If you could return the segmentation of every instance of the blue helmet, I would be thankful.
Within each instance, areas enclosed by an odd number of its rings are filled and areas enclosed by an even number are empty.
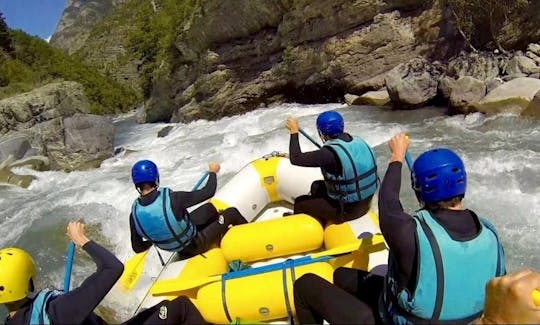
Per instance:
[[[158,184],[159,182],[159,174],[158,169],[155,163],[149,160],[140,160],[133,165],[131,173],[133,182],[135,185],[146,182],[152,182]]]
[[[332,111],[327,111],[320,114],[317,119],[316,123],[319,134],[325,136],[334,137],[344,132],[344,121],[342,116],[338,112]]]
[[[466,173],[464,165],[459,156],[451,150],[444,148],[439,148],[424,152],[414,161],[413,170],[411,174],[412,186],[416,193],[418,199],[426,203],[434,203],[447,200],[465,194],[466,188]]]

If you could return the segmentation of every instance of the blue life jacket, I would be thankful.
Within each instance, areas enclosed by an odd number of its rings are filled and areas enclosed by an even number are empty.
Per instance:
[[[451,238],[447,231],[435,220],[427,210],[420,210],[413,216],[416,224],[417,262],[416,288],[411,292],[405,288],[400,291],[394,278],[395,262],[390,256],[386,284],[386,289],[381,298],[380,305],[381,315],[387,322],[395,324],[414,324],[422,323],[453,324],[457,322],[471,322],[482,314],[485,297],[485,286],[489,279],[506,274],[504,253],[494,226],[486,220],[478,217],[473,213],[473,217],[477,219],[481,229],[475,237],[465,241],[457,241]]]
[[[350,142],[339,139],[331,139],[325,142],[323,146],[329,148],[336,153],[340,161],[342,168],[342,174],[337,176],[321,168],[327,188],[327,193],[332,199],[348,203],[361,201],[370,197],[377,191],[377,170],[375,153],[372,149],[365,141],[358,137],[354,137]]]
[[[184,249],[196,235],[196,228],[189,219],[189,215],[186,210],[181,219],[177,220],[172,209],[170,194],[170,189],[166,188],[159,188],[158,195],[155,200],[151,204],[144,206],[140,204],[138,199],[133,202],[132,209],[132,215],[137,233],[142,237],[152,241],[155,245],[164,250],[178,252]]]
[[[50,301],[51,301],[62,293],[59,291],[55,291],[43,290],[38,293],[35,297],[32,302],[31,313],[29,321],[29,324],[33,325],[36,324],[42,324],[47,325],[51,324],[49,317],[46,310]]]

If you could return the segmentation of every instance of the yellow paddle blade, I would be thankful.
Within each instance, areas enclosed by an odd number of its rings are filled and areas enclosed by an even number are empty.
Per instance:
[[[538,290],[533,290],[532,295],[533,300],[534,304],[538,307],[540,307],[540,291]]]
[[[131,290],[139,279],[142,273],[146,257],[149,251],[149,249],[144,252],[139,253],[130,258],[124,265],[124,271],[120,278],[120,282],[126,290]]]

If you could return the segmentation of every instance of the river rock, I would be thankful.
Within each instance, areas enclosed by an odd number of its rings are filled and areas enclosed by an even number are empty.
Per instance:
[[[530,43],[527,47],[527,51],[532,53],[539,57],[540,57],[540,44],[534,43]]]
[[[443,99],[445,100],[449,100],[452,90],[456,81],[454,78],[445,75],[441,78],[439,80],[438,87],[438,91]]]
[[[31,149],[30,139],[27,135],[19,133],[15,133],[7,137],[0,138],[0,162],[6,160],[9,156],[13,156],[15,159],[19,159],[25,156],[27,152]]]
[[[13,130],[25,130],[39,123],[57,118],[70,116],[76,113],[87,113],[89,109],[90,105],[88,100],[84,93],[84,89],[82,85],[76,82],[67,81],[49,84],[26,93],[0,100],[0,135],[1,135]]]
[[[4,160],[0,162],[0,183],[13,185],[18,186],[23,188],[27,188],[35,178],[34,176],[30,175],[22,175],[14,173],[11,170],[12,167],[16,167],[28,165],[23,162],[17,160],[11,155]]]
[[[473,103],[467,108],[471,111],[476,111],[488,114],[495,114],[504,112],[517,113],[522,113],[529,105],[534,97],[540,89],[540,79],[524,77],[511,80],[493,90],[478,102]]]
[[[509,60],[507,64],[506,71],[507,75],[514,75],[523,74],[528,75],[540,72],[540,68],[537,64],[535,60],[523,55],[516,55]]]
[[[385,80],[388,93],[393,105],[402,108],[414,108],[424,106],[437,95],[437,88],[439,79],[442,72],[436,66],[432,65],[424,59],[420,58],[416,58],[405,64],[400,64],[388,73]]]
[[[345,94],[344,97],[345,103],[348,105],[356,105],[356,101],[359,97],[358,95],[350,94]]]
[[[360,96],[354,101],[354,105],[363,105],[380,106],[384,106],[390,103],[390,98],[387,90],[385,89],[381,89],[383,90],[375,91],[371,91],[364,94]]]
[[[113,148],[114,128],[111,118],[103,116],[99,116],[88,114],[76,114],[63,120],[63,137],[51,142],[47,143],[48,152],[52,159],[52,163],[64,170],[71,171],[98,167],[103,160],[113,156]]]
[[[111,118],[88,114],[89,102],[85,95],[81,84],[74,82],[60,82],[47,85],[29,92],[8,98],[0,101],[0,136],[5,135],[0,140],[0,160],[12,154],[17,159],[32,156],[46,156],[50,161],[50,168],[69,171],[73,170],[99,166],[101,161],[112,156],[113,127]]]
[[[472,102],[476,102],[483,98],[486,94],[486,86],[484,82],[469,76],[465,76],[458,79],[453,85],[451,90],[451,94],[449,100],[449,107],[451,113],[468,113],[466,109],[467,105]]]
[[[524,111],[523,111],[522,115],[525,116],[532,117],[540,120],[540,91],[538,91],[535,95],[530,103]]]

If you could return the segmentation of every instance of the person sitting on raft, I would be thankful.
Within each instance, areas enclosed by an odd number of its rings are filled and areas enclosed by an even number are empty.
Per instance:
[[[301,277],[294,283],[294,294],[298,318],[303,323],[321,323],[323,319],[331,323],[342,323],[371,324],[375,323],[400,324],[468,323],[481,316],[485,298],[485,285],[491,279],[506,273],[503,248],[493,225],[470,210],[463,208],[462,202],[466,188],[466,172],[462,160],[451,150],[442,148],[425,151],[414,163],[412,173],[412,186],[422,207],[411,216],[403,211],[399,198],[401,183],[401,171],[409,143],[405,135],[401,132],[388,141],[392,156],[379,193],[379,215],[381,229],[389,247],[388,270],[385,278],[364,271],[347,268],[338,268],[334,273],[334,285],[315,275],[308,274]]]
[[[203,253],[219,242],[230,226],[248,223],[236,208],[228,208],[220,214],[212,203],[205,203],[189,213],[187,209],[212,197],[216,193],[217,181],[216,173],[220,170],[220,165],[215,162],[209,163],[207,184],[201,189],[190,192],[180,191],[173,191],[167,187],[159,188],[159,172],[156,164],[149,160],[140,160],[133,165],[131,173],[133,182],[140,196],[133,201],[130,217],[131,244],[134,251],[138,253],[145,251],[154,245],[164,250],[178,252],[184,257],[189,257]]]
[[[289,118],[286,122],[286,127],[290,132],[289,157],[292,165],[307,167],[320,167],[325,180],[319,180],[312,183],[310,194],[297,197],[294,203],[294,214],[304,213],[318,219],[324,226],[327,221],[335,223],[353,220],[362,216],[369,211],[372,198],[377,189],[378,183],[376,160],[375,154],[371,147],[362,139],[344,132],[344,121],[342,115],[335,111],[326,111],[319,115],[316,122],[318,133],[324,145],[318,150],[307,152],[301,152],[298,135],[299,129],[297,118]]]
[[[0,249],[0,301],[8,310],[8,315],[4,323],[8,325],[47,324],[71,324],[100,325],[107,324],[101,317],[94,313],[94,309],[98,306],[122,274],[124,265],[110,252],[86,236],[84,223],[76,222],[70,222],[67,227],[67,235],[76,246],[80,247],[90,255],[96,264],[97,271],[85,279],[79,287],[65,293],[52,290],[37,290],[37,279],[36,266],[31,256],[25,251],[19,248],[12,247]],[[165,300],[139,313],[122,324],[205,324],[206,322],[191,301],[186,296],[180,296],[170,301]]]

